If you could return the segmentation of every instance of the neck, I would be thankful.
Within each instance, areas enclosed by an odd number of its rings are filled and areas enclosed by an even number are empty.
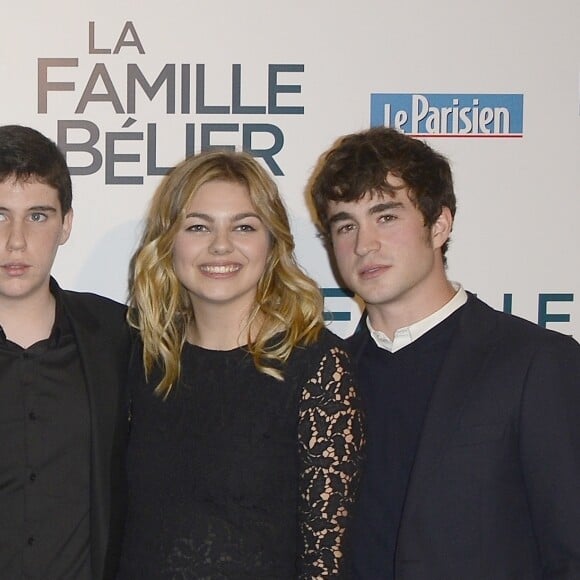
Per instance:
[[[48,338],[54,325],[56,304],[53,296],[47,288],[46,293],[26,300],[21,299],[7,300],[0,301],[0,324],[4,331],[6,338],[22,347],[27,348],[37,342]]]
[[[367,310],[369,319],[372,326],[375,330],[380,330],[392,340],[396,331],[401,328],[407,327],[426,318],[441,308],[452,299],[456,291],[445,276],[430,287],[428,292],[421,291],[415,296],[408,296],[405,301],[377,305],[367,304]]]
[[[188,341],[201,347],[213,350],[230,350],[244,345],[248,343],[247,315],[240,316],[240,312],[234,308],[226,308],[222,305],[214,307],[194,308],[195,320],[188,330],[187,337]]]

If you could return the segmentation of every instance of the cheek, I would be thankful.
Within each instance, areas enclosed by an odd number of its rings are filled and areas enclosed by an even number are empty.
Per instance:
[[[260,275],[261,275],[266,271],[269,261],[270,252],[271,251],[267,250],[266,251],[259,254],[256,258],[255,262],[260,271]]]
[[[240,246],[240,250],[245,254],[258,262],[266,262],[272,251],[272,244],[268,235],[260,239],[251,239],[241,242]]]
[[[172,261],[174,268],[178,268],[183,258],[183,252],[181,247],[176,244],[175,245],[172,254]]]
[[[58,250],[59,246],[63,244],[66,240],[66,238],[63,239],[61,235],[61,230],[49,232],[41,233],[34,232],[27,235],[27,242],[30,247],[36,247],[37,251],[43,253],[48,257],[54,257]]]
[[[189,280],[193,272],[193,258],[191,254],[191,248],[187,245],[181,245],[175,244],[172,255],[172,266],[174,275],[181,284],[186,284],[187,280]]]
[[[188,238],[187,237],[178,235],[175,239],[173,249],[173,262],[177,263],[181,261],[185,261],[191,259],[196,253],[196,246],[195,241],[192,237]]]
[[[425,250],[425,248],[429,246],[429,234],[426,228],[414,227],[413,228],[403,229],[399,230],[390,240],[391,245],[399,247],[403,251],[416,252]]]
[[[336,261],[339,263],[346,261],[352,258],[353,254],[353,243],[354,238],[349,237],[345,236],[341,236],[334,239],[333,240],[332,250],[334,254]]]

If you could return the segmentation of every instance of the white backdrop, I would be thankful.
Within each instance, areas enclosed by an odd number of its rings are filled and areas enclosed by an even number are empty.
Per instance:
[[[59,142],[73,171],[75,221],[71,240],[60,251],[55,268],[56,278],[66,288],[94,291],[125,301],[128,261],[138,239],[141,220],[164,167],[175,164],[191,151],[210,144],[252,148],[274,172],[291,214],[299,261],[327,292],[326,307],[335,319],[330,328],[342,335],[350,334],[361,312],[355,302],[340,295],[304,202],[304,187],[317,158],[341,134],[361,130],[376,122],[397,123],[407,132],[419,134],[451,159],[459,205],[449,257],[449,274],[496,308],[502,308],[556,330],[580,337],[579,199],[580,169],[580,5],[577,0],[555,0],[549,3],[494,0],[481,4],[455,0],[394,2],[329,0],[297,1],[285,5],[264,0],[216,3],[173,0],[155,3],[104,0],[87,7],[71,0],[25,0],[3,8],[3,29],[0,39],[0,122],[31,125]]]

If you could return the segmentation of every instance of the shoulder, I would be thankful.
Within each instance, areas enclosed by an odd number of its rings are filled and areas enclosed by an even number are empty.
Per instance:
[[[287,362],[284,372],[285,377],[303,382],[311,378],[320,372],[321,368],[338,364],[338,362],[342,362],[342,366],[349,366],[348,356],[345,341],[327,329],[323,328],[315,341],[308,344],[302,344],[294,347],[291,355]]]
[[[100,315],[104,314],[124,318],[127,310],[126,306],[109,298],[92,293],[71,291],[69,290],[61,290],[61,295],[64,303],[69,307],[94,312]]]
[[[559,384],[561,388],[577,388],[580,371],[580,345],[571,337],[539,326],[521,318],[495,310],[471,296],[461,316],[459,330],[451,347],[455,355],[466,358],[475,353],[485,356],[488,363],[487,369],[497,375],[503,373],[506,380],[510,380],[514,384],[537,384],[542,388],[554,389],[554,384]]]
[[[326,328],[323,328],[315,342],[304,347],[300,347],[306,355],[310,355],[312,359],[318,360],[328,354],[335,353],[347,357],[347,348],[346,341],[341,338]]]
[[[322,330],[316,342],[324,349],[335,348],[339,348],[344,350],[346,347],[346,341],[325,327]]]
[[[111,341],[131,341],[132,333],[126,319],[127,307],[109,298],[91,293],[61,290],[59,296],[67,316],[74,328],[76,333],[83,333],[100,337],[109,337]]]
[[[571,337],[558,332],[541,327],[529,321],[514,315],[498,311],[494,309],[470,293],[462,318],[462,324],[468,332],[483,331],[488,330],[492,333],[499,344],[509,349],[562,349],[576,351],[580,356],[580,345]]]
[[[325,328],[321,332],[316,342],[300,349],[296,353],[298,365],[304,372],[303,376],[305,381],[309,383],[316,383],[327,386],[332,383],[345,381],[350,384],[351,370],[351,364],[345,341]]]

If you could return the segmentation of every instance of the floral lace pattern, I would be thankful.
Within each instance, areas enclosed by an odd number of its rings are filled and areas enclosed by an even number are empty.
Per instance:
[[[299,438],[302,467],[300,474],[300,524],[304,545],[301,578],[337,577],[342,570],[343,544],[344,533],[353,496],[353,488],[357,485],[363,438],[360,412],[356,404],[356,395],[352,382],[350,372],[345,369],[345,352],[334,347],[322,360],[315,376],[310,379],[305,386],[300,404]]]

